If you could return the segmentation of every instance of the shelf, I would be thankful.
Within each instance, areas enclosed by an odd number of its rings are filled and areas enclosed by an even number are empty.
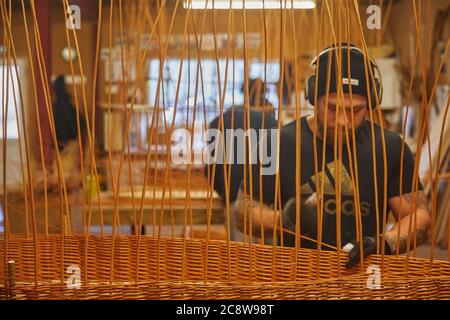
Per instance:
[[[113,103],[109,105],[108,103],[101,103],[97,105],[102,109],[102,110],[106,112],[110,109],[113,112],[121,111],[121,112],[125,111],[124,105],[125,106],[127,110],[131,110],[131,104],[129,103],[125,104],[121,103]],[[153,112],[154,108],[154,107],[148,104],[135,104],[137,103],[133,104],[133,112],[137,112],[148,113]],[[163,111],[162,107],[160,110]]]

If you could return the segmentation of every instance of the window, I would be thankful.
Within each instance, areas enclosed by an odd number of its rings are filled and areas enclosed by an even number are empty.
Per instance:
[[[7,139],[18,139],[18,126],[16,114],[16,110],[15,105],[17,105],[17,111],[20,112],[20,99],[18,81],[15,69],[15,65],[8,68],[6,65],[0,65],[0,92],[2,109],[3,109],[0,113],[0,139],[3,139],[3,118],[7,110],[6,118],[7,134],[6,132]]]
[[[19,145],[18,141],[19,135],[19,128],[22,129],[21,125],[17,123],[17,117],[21,122],[20,113],[16,115],[16,106],[19,113],[21,104],[20,98],[18,80],[16,72],[16,66],[0,65],[0,95],[1,99],[0,124],[0,140],[4,140],[3,131],[4,118],[6,115],[6,136],[7,140],[6,147],[6,163],[0,162],[0,193],[3,194],[3,166],[6,165],[6,184],[9,190],[20,190],[22,185],[23,178],[21,172],[21,166],[19,156]],[[3,203],[0,206],[0,232],[4,232],[4,212]],[[21,71],[19,67],[17,65],[17,71]],[[4,149],[2,148],[1,154],[3,155]],[[21,130],[21,135],[23,138],[23,133]]]
[[[196,86],[197,70],[197,59],[183,60],[182,70],[180,74],[180,59],[167,59],[164,63],[159,91],[159,105],[166,108],[166,118],[169,124],[173,119],[179,73],[181,77],[176,113],[175,126],[182,126],[192,122]],[[220,102],[217,63],[215,59],[201,59],[202,76],[198,73],[197,111],[195,122],[204,123],[204,109],[206,112],[206,121],[208,122],[215,118],[220,112]],[[228,60],[228,68],[224,102],[224,110],[234,105],[238,106],[244,103],[243,85],[244,81],[244,59]],[[267,62],[267,99],[275,108],[278,104],[277,89],[276,84],[279,78],[279,62]],[[154,106],[157,91],[160,63],[159,59],[150,60],[148,85],[149,91],[149,104]],[[249,65],[249,79],[261,78],[264,82],[264,62],[252,61]],[[222,90],[222,96],[225,79],[226,59],[219,59],[220,82]]]

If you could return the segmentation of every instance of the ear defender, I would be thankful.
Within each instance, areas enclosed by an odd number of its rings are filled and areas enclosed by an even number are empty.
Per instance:
[[[374,60],[370,57],[367,58],[374,72],[374,78],[375,86],[372,85],[371,77],[369,74],[370,92],[368,98],[370,102],[372,109],[376,108],[377,102],[376,94],[378,95],[379,105],[382,101],[383,91],[381,73],[378,66]],[[304,88],[304,97],[311,105],[315,106],[315,89],[316,74],[312,72],[305,81]],[[347,48],[352,51],[354,51],[362,55],[362,56],[366,56],[364,52],[353,44],[342,43],[338,45],[333,45],[326,48],[315,57],[310,64],[311,68],[315,67],[319,58],[325,54],[329,52],[338,48]]]
[[[314,102],[315,86],[316,75],[314,74],[312,74],[306,79],[304,89],[304,94],[305,98],[310,104],[314,106]]]
[[[377,102],[376,95],[375,93],[377,92],[380,106],[382,101],[383,89],[380,80],[381,74],[379,70],[377,65],[374,65],[374,69],[377,70],[378,76],[380,78],[375,78],[374,76],[375,87],[375,91],[373,86],[370,86],[370,93],[371,105],[372,109],[376,108]]]

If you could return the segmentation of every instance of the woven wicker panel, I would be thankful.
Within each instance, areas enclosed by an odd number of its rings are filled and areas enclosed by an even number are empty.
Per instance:
[[[143,235],[139,240],[136,236],[107,237],[59,236],[41,236],[37,239],[38,247],[33,246],[33,239],[14,237],[8,238],[8,258],[15,261],[15,288],[1,287],[0,298],[27,299],[213,299],[363,299],[433,299],[450,298],[450,264],[446,262],[396,256],[372,256],[364,261],[364,265],[350,270],[344,268],[346,255],[337,256],[336,252],[289,248],[233,243],[228,244],[224,241],[174,238],[157,238]],[[66,268],[72,264],[81,267],[81,289],[67,289],[65,282],[67,278]],[[378,266],[381,271],[381,289],[368,289],[366,269],[370,265]],[[5,263],[0,265],[0,279],[3,285],[6,281]],[[5,245],[3,240],[0,246],[0,257],[4,262]]]
[[[21,286],[11,290],[0,288],[0,294],[1,298],[20,299],[181,299],[244,299],[248,300],[255,299],[450,299],[450,277],[438,277],[437,278],[391,279],[384,279],[382,289],[372,290],[366,288],[366,280],[361,278],[335,279],[325,280],[317,283],[293,282],[275,283],[263,282],[246,284],[222,282],[206,282],[201,281],[193,282],[169,281],[159,282],[120,283],[102,285],[94,284],[78,289],[69,290],[60,285]]]

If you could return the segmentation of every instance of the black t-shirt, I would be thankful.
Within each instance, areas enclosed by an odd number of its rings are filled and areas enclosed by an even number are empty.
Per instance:
[[[322,166],[322,160],[323,140],[317,137],[317,153],[319,190],[322,183],[321,179],[324,177],[323,229],[322,242],[336,247],[336,211],[335,178],[337,172],[341,167],[341,240],[342,246],[357,237],[356,233],[354,196],[355,188],[352,182],[352,174],[349,163],[349,155],[345,144],[342,153],[342,164],[335,162],[334,147],[327,144],[325,155],[325,174],[321,174]],[[374,123],[374,133],[378,203],[375,196],[374,174],[371,125],[369,120],[365,120],[355,133],[356,137],[356,147],[360,210],[362,219],[363,236],[376,236],[376,216],[378,208],[380,234],[383,226],[384,180],[384,167],[381,136],[382,132],[378,125]],[[279,167],[281,200],[282,208],[291,197],[296,197],[296,120],[280,128],[280,160]],[[313,137],[313,132],[307,123],[305,116],[300,121],[301,130],[300,135],[300,169],[301,181],[300,185],[301,199],[305,199],[316,191]],[[387,190],[386,199],[400,195],[400,164],[402,140],[398,134],[384,129],[386,150],[387,172]],[[403,164],[402,194],[412,192],[414,164],[414,160],[410,149],[405,144]],[[275,182],[275,175],[264,175],[263,180],[263,200],[270,205],[274,204]],[[295,239],[293,235],[285,232],[283,241],[284,245],[295,246]],[[253,196],[259,199],[258,188],[259,176],[253,175]],[[302,246],[316,248],[317,244],[302,240]],[[389,205],[387,201],[386,208],[386,217],[389,210]],[[295,232],[294,226],[284,226]],[[350,141],[350,149],[353,153],[353,143]],[[296,220],[294,216],[288,218],[291,222]],[[423,188],[419,180],[419,189]]]
[[[238,164],[238,153],[244,150],[238,150],[239,146],[236,139],[234,139],[233,146],[234,152],[233,165],[227,164],[227,174],[230,174],[229,202],[235,202],[244,176],[244,164]],[[247,110],[240,106],[236,106],[223,113],[224,127],[225,130],[229,129],[240,130],[238,129],[246,130],[247,118]],[[248,114],[250,115],[250,128],[257,131],[255,145],[258,145],[259,138],[259,130],[263,128],[273,128],[277,126],[277,120],[269,113],[264,111],[264,120],[262,111],[255,111],[250,109]],[[213,188],[221,197],[224,202],[226,201],[226,179],[224,179],[223,163],[216,163],[214,175],[214,183]],[[218,129],[219,125],[220,117],[216,117],[209,125],[209,129]],[[204,173],[207,177],[209,167],[210,173],[210,185],[212,182],[212,174],[214,165],[210,164],[205,167]],[[246,159],[248,164],[248,144],[246,138]],[[207,137],[208,144],[214,142],[213,138]],[[253,155],[259,155],[259,149],[255,149]],[[220,142],[217,146],[218,150],[222,149]],[[231,141],[227,140],[226,145],[231,145]],[[226,136],[224,133],[224,139],[226,140]],[[212,155],[215,155],[213,150]]]
[[[57,139],[60,150],[71,140],[76,140],[78,136],[77,125],[77,117],[76,110],[74,106],[71,101],[70,96],[66,94],[62,95],[62,93],[56,100],[53,109],[53,114]],[[83,136],[86,127],[86,123],[85,118],[83,114],[79,114],[80,127],[80,131]]]

